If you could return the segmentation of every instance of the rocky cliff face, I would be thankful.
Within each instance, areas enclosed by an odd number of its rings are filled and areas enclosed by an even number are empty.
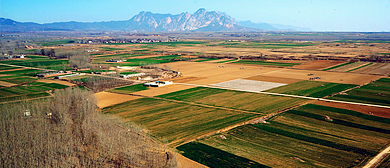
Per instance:
[[[146,30],[161,31],[182,31],[197,30],[203,28],[206,32],[208,29],[213,30],[217,29],[222,30],[233,30],[237,28],[237,26],[234,19],[224,13],[215,11],[206,11],[205,9],[201,8],[193,14],[187,12],[176,15],[166,14],[154,14],[150,12],[141,12],[129,20],[129,24],[138,25],[138,28]]]
[[[0,31],[31,31],[54,30],[65,30],[69,31],[76,30],[81,31],[85,30],[102,31],[151,31],[149,32],[156,31],[235,31],[248,30],[245,27],[237,25],[235,19],[222,12],[214,11],[207,11],[202,8],[191,14],[187,12],[175,15],[169,14],[157,14],[149,12],[141,12],[128,20],[120,21],[96,22],[60,22],[41,24],[24,22],[26,23],[12,21],[14,20],[0,18]]]

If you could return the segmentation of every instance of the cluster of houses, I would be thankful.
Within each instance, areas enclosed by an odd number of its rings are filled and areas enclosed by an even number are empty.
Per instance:
[[[23,58],[21,59],[25,58],[25,55],[21,54],[23,55],[13,55],[3,54],[5,55],[1,55],[0,58],[1,59],[14,59]]]
[[[163,42],[173,42],[180,41],[176,38],[172,38],[164,39],[154,39],[142,38],[138,38],[136,39],[95,39],[81,40],[76,42],[76,43],[81,44],[91,44],[96,43],[100,44],[117,43],[146,43]]]

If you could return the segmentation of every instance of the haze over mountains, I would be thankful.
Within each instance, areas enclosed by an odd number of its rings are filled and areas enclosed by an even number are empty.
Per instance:
[[[271,30],[307,31],[311,29],[280,25],[273,25],[266,23],[254,23],[250,21],[244,21],[238,22],[233,18],[223,12],[213,11],[208,11],[202,8],[191,14],[187,12],[175,15],[169,14],[162,14],[147,12],[141,12],[128,20],[122,21],[94,22],[60,22],[40,24],[31,22],[18,22],[10,19],[0,18],[0,31],[24,32],[25,31],[52,31],[56,30],[69,31],[123,31],[144,32],[167,31],[248,31]]]

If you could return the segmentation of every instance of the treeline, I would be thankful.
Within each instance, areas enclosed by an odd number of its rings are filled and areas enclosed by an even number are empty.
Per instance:
[[[91,92],[76,88],[71,89],[61,90],[55,92],[54,99],[50,99],[1,105],[0,110],[0,164],[3,167],[176,167],[176,162],[174,156],[162,145],[154,141],[149,137],[139,132],[135,129],[121,127],[105,116],[97,112],[96,99]]]

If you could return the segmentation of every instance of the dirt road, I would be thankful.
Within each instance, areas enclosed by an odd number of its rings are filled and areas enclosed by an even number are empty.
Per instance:
[[[373,168],[377,166],[386,156],[390,155],[390,146],[389,146],[377,155],[364,166],[363,168]]]

